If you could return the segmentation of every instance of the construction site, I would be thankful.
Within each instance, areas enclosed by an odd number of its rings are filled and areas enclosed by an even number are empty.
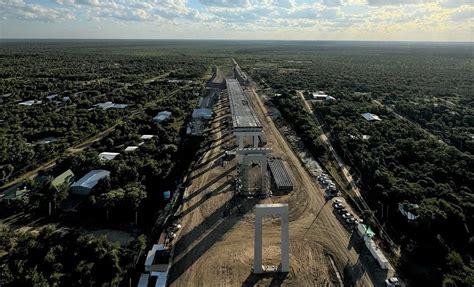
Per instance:
[[[182,202],[174,216],[180,227],[172,243],[171,258],[167,284],[172,286],[384,286],[384,281],[394,273],[390,268],[380,268],[372,258],[356,232],[344,225],[314,174],[310,173],[300,157],[292,148],[275,120],[279,114],[272,109],[267,98],[257,94],[256,86],[234,60],[234,75],[227,78],[221,75],[212,83],[217,102],[212,106],[213,116],[203,134],[213,139],[188,179],[190,184],[185,188]]]

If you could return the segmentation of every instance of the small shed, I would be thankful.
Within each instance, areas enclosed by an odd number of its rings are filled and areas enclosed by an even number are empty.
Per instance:
[[[370,122],[375,121],[381,121],[381,118],[377,115],[370,113],[366,112],[368,113],[365,113],[361,114],[363,118]]]
[[[103,152],[99,154],[99,159],[103,161],[108,161],[113,159],[121,153],[111,152]]]
[[[154,122],[160,123],[164,121],[169,119],[171,117],[172,113],[169,111],[160,111],[153,119]]]
[[[57,96],[58,98],[58,94],[53,94],[51,95],[50,95],[46,97],[48,100],[52,100],[56,98]]]
[[[93,170],[88,173],[85,175],[71,186],[72,190],[72,194],[88,195],[91,191],[97,184],[100,180],[109,176],[110,175],[110,171],[99,169],[97,170]]]
[[[102,103],[98,103],[93,106],[99,108],[100,108],[104,110],[106,110],[113,107],[114,105],[114,103],[110,101],[109,101]]]
[[[125,148],[125,152],[132,152],[138,149],[140,147],[136,146],[128,146]]]
[[[140,138],[144,140],[146,140],[150,139],[154,137],[154,135],[148,135],[144,134],[146,135],[142,135]]]
[[[409,221],[414,221],[420,216],[415,214],[417,209],[419,208],[419,205],[405,202],[406,203],[399,203],[399,210],[402,215]]]
[[[326,100],[328,96],[325,92],[321,91],[315,91],[310,94],[311,99],[316,100]]]
[[[33,100],[27,100],[29,101],[24,101],[19,103],[19,105],[27,106],[31,106],[37,104],[41,104],[42,102],[43,101]]]

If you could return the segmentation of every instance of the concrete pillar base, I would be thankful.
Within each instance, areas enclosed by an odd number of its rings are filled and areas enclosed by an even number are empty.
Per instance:
[[[254,257],[253,273],[258,274],[263,273],[262,258],[262,217],[270,215],[281,215],[281,263],[278,271],[285,273],[289,272],[289,234],[288,211],[288,204],[257,204],[255,211],[255,234]]]

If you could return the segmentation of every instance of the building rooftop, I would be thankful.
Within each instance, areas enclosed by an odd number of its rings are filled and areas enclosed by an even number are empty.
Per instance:
[[[58,94],[54,94],[50,95],[46,97],[48,100],[52,100],[57,97],[58,97]]]
[[[276,160],[271,160],[268,162],[270,169],[272,175],[278,188],[294,189],[293,188],[293,184],[291,179],[283,163],[281,159],[274,159]]]
[[[154,137],[154,135],[142,135],[140,138],[144,140],[150,139]]]
[[[95,104],[94,107],[97,107],[106,110],[111,108],[118,109],[123,109],[127,107],[129,105],[125,104],[116,104],[110,101],[107,101],[107,102]]]
[[[27,106],[31,106],[37,104],[41,104],[42,102],[43,101],[31,100],[27,100],[29,101],[20,102],[19,105]]]
[[[73,174],[72,170],[69,169],[67,170],[56,177],[52,180],[52,185],[57,188],[66,183],[70,184],[72,181],[74,177],[74,172]]]
[[[138,284],[137,286],[140,287],[148,287],[148,285],[150,274],[146,273],[142,273]]]
[[[134,151],[140,147],[137,146],[129,146],[125,148],[125,152],[130,152]]]
[[[235,128],[263,128],[253,109],[249,104],[249,102],[239,82],[235,79],[227,79],[226,81],[230,104],[232,116],[233,126]]]
[[[93,170],[88,173],[85,175],[80,179],[73,184],[72,187],[82,187],[86,188],[91,189],[99,182],[99,180],[109,176],[110,175],[110,171],[100,169],[98,170]]]
[[[166,120],[171,117],[171,114],[173,114],[169,111],[162,111],[160,112],[152,119],[156,122],[162,122]]]
[[[113,159],[121,153],[111,152],[103,152],[99,154],[99,158],[102,160],[111,160]]]
[[[360,114],[368,121],[381,121],[380,117],[374,114],[370,113],[362,113],[364,114]]]

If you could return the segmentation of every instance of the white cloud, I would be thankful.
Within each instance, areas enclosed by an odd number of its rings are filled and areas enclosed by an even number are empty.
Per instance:
[[[410,5],[421,5],[423,4],[436,2],[436,0],[368,0],[368,5],[377,6],[391,6]]]
[[[221,7],[250,7],[250,1],[248,0],[199,0],[201,4],[206,5],[204,6]]]
[[[451,15],[450,19],[453,21],[458,22],[460,22],[468,20],[472,20],[474,15],[474,9],[471,5],[471,7],[467,6],[464,6],[460,8],[455,10]]]
[[[56,9],[47,7],[37,4],[29,4],[22,0],[0,0],[0,14],[3,15],[3,19],[8,19],[31,20],[49,22],[55,22],[67,20],[71,20],[75,19],[75,15],[71,13],[64,9]]]
[[[274,5],[278,7],[282,7],[285,8],[290,9],[295,7],[295,1],[293,0],[275,0],[271,3]]]
[[[474,6],[474,1],[472,0],[440,0],[439,5],[446,8],[456,8],[462,6]]]
[[[0,0],[0,21],[18,20],[28,22],[34,21],[51,22],[68,21],[75,24],[77,29],[81,29],[81,24],[73,19],[87,20],[90,25],[102,24],[106,27],[116,27],[120,24],[121,30],[127,31],[128,27],[153,27],[154,31],[188,34],[194,37],[196,31],[202,31],[202,35],[217,35],[217,31],[230,31],[232,35],[270,35],[283,35],[291,32],[290,38],[300,37],[300,35],[317,35],[322,32],[331,35],[345,35],[349,37],[356,35],[379,35],[389,33],[399,35],[425,31],[436,33],[436,28],[446,34],[469,31],[470,26],[465,22],[472,18],[472,9],[474,0],[306,0],[302,3],[298,0],[195,0],[201,3],[197,8],[186,0],[52,0],[50,4],[31,4],[30,0]],[[134,32],[151,30],[135,28]]]

